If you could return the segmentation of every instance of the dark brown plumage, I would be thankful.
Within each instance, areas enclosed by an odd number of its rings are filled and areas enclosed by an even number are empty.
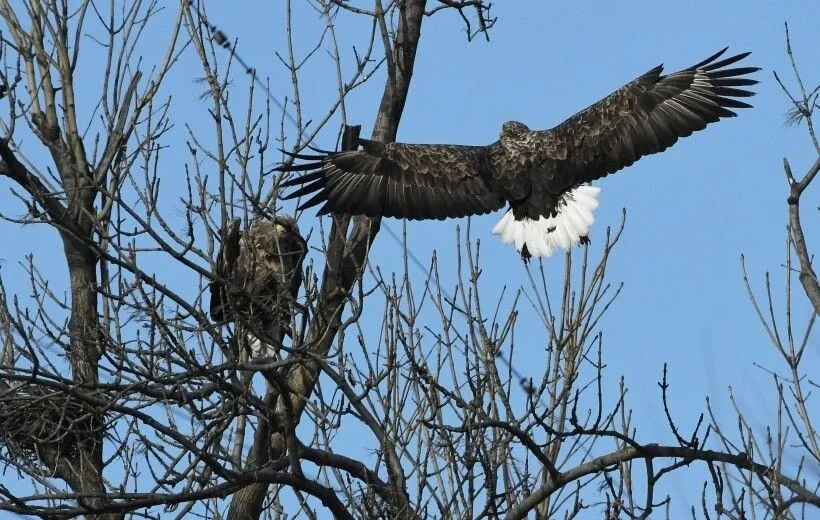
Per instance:
[[[728,68],[750,54],[744,53],[718,61],[726,48],[700,63],[665,77],[659,65],[550,130],[533,131],[517,121],[504,123],[499,140],[487,146],[438,145],[386,143],[360,139],[361,150],[293,156],[311,163],[282,165],[279,170],[311,172],[282,183],[283,187],[303,184],[285,199],[311,195],[299,209],[322,204],[320,215],[328,212],[421,219],[459,217],[490,212],[510,204],[511,217],[505,216],[494,231],[506,242],[514,242],[521,253],[550,255],[557,247],[567,248],[586,236],[597,201],[597,189],[582,189],[584,184],[629,166],[644,155],[661,152],[679,140],[719,119],[736,115],[733,109],[751,107],[738,99],[754,95],[745,88],[758,82],[748,77],[757,67]]]
[[[307,244],[301,236],[295,221],[291,217],[277,216],[272,220],[255,220],[245,231],[240,231],[240,219],[233,219],[222,232],[222,246],[216,262],[216,274],[220,278],[211,283],[210,290],[211,295],[210,308],[211,317],[218,321],[234,321],[237,325],[237,336],[241,336],[254,356],[272,355],[276,349],[268,347],[268,341],[281,341],[283,334],[290,334],[291,317],[302,279],[302,264],[307,251]]]

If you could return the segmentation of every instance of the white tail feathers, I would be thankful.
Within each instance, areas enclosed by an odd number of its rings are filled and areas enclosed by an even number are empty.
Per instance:
[[[517,250],[521,252],[525,244],[530,255],[550,257],[559,248],[568,250],[574,245],[579,243],[582,237],[586,237],[594,220],[592,212],[599,206],[598,196],[600,188],[587,185],[581,185],[563,194],[559,199],[557,206],[557,214],[553,217],[541,217],[537,220],[528,219],[516,220],[511,210],[507,211],[493,229],[493,234],[499,235],[503,243],[514,243]]]
[[[250,353],[250,359],[259,358],[276,358],[278,353],[278,349],[271,345],[262,341],[262,340],[250,332],[246,332],[245,337]]]

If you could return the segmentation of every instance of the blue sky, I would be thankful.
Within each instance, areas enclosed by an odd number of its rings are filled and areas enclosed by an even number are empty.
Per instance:
[[[784,279],[786,188],[781,162],[786,155],[797,173],[804,171],[817,157],[803,128],[785,127],[787,100],[772,78],[773,70],[791,79],[784,43],[784,21],[790,24],[793,43],[807,86],[820,82],[815,52],[820,46],[814,1],[634,2],[498,2],[493,11],[498,20],[487,43],[481,38],[467,43],[459,16],[447,11],[425,21],[412,85],[399,132],[399,141],[485,144],[494,141],[504,120],[519,120],[534,128],[549,128],[657,64],[665,63],[668,73],[693,64],[729,44],[731,52],[753,51],[748,64],[762,67],[753,108],[682,141],[663,154],[642,159],[632,167],[596,183],[603,190],[592,233],[593,251],[599,252],[607,226],[618,226],[622,208],[627,210],[627,228],[609,266],[609,281],[624,283],[624,290],[602,323],[608,377],[613,383],[623,374],[626,379],[641,441],[669,440],[656,387],[664,362],[670,363],[671,399],[683,424],[694,424],[707,396],[729,425],[734,422],[727,391],[730,386],[754,425],[762,426],[776,417],[771,378],[753,364],[780,370],[784,367],[754,315],[743,284],[739,257],[744,253],[752,283],[760,292],[764,273],[770,270],[778,292]],[[209,18],[239,42],[239,53],[263,75],[268,75],[280,100],[287,96],[287,78],[273,51],[285,51],[280,8],[272,2],[209,3]],[[472,219],[472,236],[481,238],[487,298],[496,298],[503,286],[527,285],[526,272],[515,251],[489,235],[501,213]],[[53,231],[22,229],[3,223],[4,244],[0,248],[4,279],[11,293],[28,294],[18,263],[26,251],[46,260],[56,245]],[[190,54],[169,78],[178,115],[167,145],[184,153],[185,123],[207,125],[195,61]],[[435,250],[443,267],[455,258],[455,230],[467,220],[407,223],[409,246],[424,263]],[[336,86],[331,59],[320,56],[305,68],[302,78],[305,118],[322,114]],[[348,124],[363,124],[363,135],[369,135],[384,81],[379,73],[371,82],[352,94],[347,104]],[[820,251],[815,186],[803,211],[806,236],[815,252]],[[384,231],[377,239],[370,259],[387,270],[395,263],[395,243]],[[297,35],[296,45],[307,46],[323,23],[311,10],[297,9],[294,20],[311,28]],[[518,348],[516,367],[537,378],[541,351]],[[338,25],[343,54],[363,26],[355,21]],[[805,360],[807,374],[820,372],[820,343],[815,335]],[[181,174],[162,179],[170,201],[183,186]],[[546,261],[557,288],[564,260],[558,256]],[[810,311],[799,294],[795,322],[804,324]],[[7,180],[0,180],[0,204],[11,209]],[[45,262],[45,272],[59,284],[63,267]],[[331,147],[337,120],[315,145]],[[299,222],[304,232],[317,222],[310,211]],[[235,85],[242,91],[247,81],[237,68]],[[525,324],[523,330],[543,334],[537,323]],[[402,222],[390,219],[386,224],[400,234]],[[701,482],[691,482],[689,501],[693,500]],[[146,43],[146,57],[161,51]]]

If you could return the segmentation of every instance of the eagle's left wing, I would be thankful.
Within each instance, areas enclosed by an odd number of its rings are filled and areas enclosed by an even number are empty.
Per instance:
[[[754,67],[726,68],[751,54],[745,53],[716,61],[726,49],[691,67],[662,77],[662,66],[656,67],[552,129],[537,133],[539,145],[550,157],[558,162],[561,175],[564,180],[562,189],[608,175],[630,165],[643,156],[660,152],[671,146],[681,137],[685,137],[720,119],[737,115],[732,109],[747,108],[752,106],[737,99],[752,96],[754,92],[741,88],[757,84],[756,80],[744,77],[761,69]]]
[[[221,246],[215,264],[214,272],[218,278],[213,280],[210,284],[210,313],[213,320],[218,321],[229,320],[234,318],[229,308],[228,289],[225,282],[232,279],[236,263],[240,253],[240,242],[242,234],[240,230],[240,219],[234,218],[221,231]]]
[[[309,171],[310,173],[282,182],[281,187],[304,185],[283,198],[290,199],[307,195],[313,196],[300,205],[301,209],[323,204],[318,214],[337,213],[417,219],[440,219],[486,213],[504,206],[504,199],[487,186],[493,181],[488,156],[491,146],[476,146],[388,143],[359,139],[362,150],[344,151],[319,155],[295,155],[296,158],[315,161],[305,164],[280,166],[279,171]]]

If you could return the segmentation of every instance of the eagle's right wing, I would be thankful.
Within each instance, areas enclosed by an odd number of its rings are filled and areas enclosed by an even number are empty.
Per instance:
[[[281,183],[282,187],[304,185],[285,197],[289,199],[309,195],[313,197],[299,205],[299,210],[324,203],[318,214],[335,213],[415,219],[441,219],[487,213],[501,208],[506,202],[500,195],[491,191],[487,184],[491,177],[488,154],[491,147],[447,145],[388,143],[359,139],[363,150],[345,151],[320,155],[295,155],[296,158],[315,161],[305,164],[280,166],[279,171],[307,171],[311,172]]]
[[[630,165],[643,156],[664,151],[682,137],[686,137],[720,119],[735,116],[734,109],[751,107],[738,99],[751,96],[755,93],[745,88],[758,83],[747,75],[760,70],[756,67],[729,67],[747,56],[748,52],[717,61],[727,49],[723,50],[699,63],[679,72],[664,76],[659,65],[551,130],[537,132],[541,138],[541,146],[547,150],[550,157],[559,161],[564,182],[560,188],[594,180]]]

